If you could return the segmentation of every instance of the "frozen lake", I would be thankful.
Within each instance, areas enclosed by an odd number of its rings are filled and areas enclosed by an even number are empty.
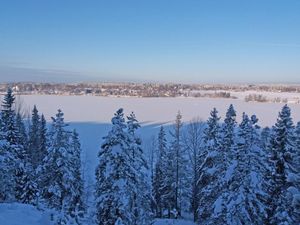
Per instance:
[[[24,102],[24,108],[30,111],[35,103],[41,113],[42,111],[48,121],[56,112],[58,108],[62,109],[65,114],[66,120],[72,122],[85,122],[108,123],[116,110],[121,107],[128,113],[134,111],[139,121],[145,123],[168,123],[173,121],[176,115],[177,111],[181,111],[184,121],[188,121],[196,117],[206,121],[213,107],[216,107],[223,118],[230,103],[232,103],[237,111],[239,121],[243,112],[250,114],[256,114],[259,119],[261,126],[270,126],[275,123],[279,111],[283,105],[282,103],[269,103],[245,102],[239,99],[198,98],[135,98],[133,97],[127,98],[87,96],[65,96],[29,95],[20,97]],[[300,121],[300,104],[290,104],[294,121]]]

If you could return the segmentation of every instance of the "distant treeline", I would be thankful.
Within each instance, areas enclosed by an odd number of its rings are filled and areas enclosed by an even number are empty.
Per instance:
[[[4,83],[0,84],[0,93],[4,94],[8,87],[12,87],[15,92],[19,94],[36,94],[59,95],[85,95],[108,96],[125,96],[148,97],[175,97],[179,96],[194,97],[211,97],[234,98],[233,96],[230,96],[230,92],[258,91],[273,92],[281,92],[300,93],[300,85],[235,85],[217,84],[213,85],[205,84],[179,84],[169,83],[165,84],[159,83],[27,83],[17,82],[15,83]],[[216,93],[198,93],[202,91],[212,91]]]

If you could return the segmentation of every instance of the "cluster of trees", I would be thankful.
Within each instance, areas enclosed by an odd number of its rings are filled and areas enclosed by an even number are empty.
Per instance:
[[[180,132],[182,126],[180,113],[177,117],[174,130],[171,134],[172,139],[169,144],[166,139],[166,134],[162,126],[157,139],[157,151],[152,182],[155,217],[176,217],[181,214],[182,210],[193,212],[195,221],[199,224],[300,224],[300,122],[295,127],[292,121],[290,109],[286,104],[282,109],[275,124],[272,128],[261,129],[257,124],[258,120],[255,115],[249,116],[244,113],[240,125],[236,121],[236,111],[231,104],[222,123],[216,109],[212,110],[209,118],[206,123],[199,121],[193,121]],[[182,208],[186,203],[185,195],[190,198],[190,207]]]
[[[66,129],[67,124],[64,121],[63,114],[60,109],[53,119],[49,129],[47,129],[45,117],[39,114],[36,107],[33,109],[31,118],[28,120],[24,119],[19,110],[16,110],[15,97],[9,88],[7,93],[4,97],[0,117],[0,202],[17,202],[34,205],[40,208],[47,207],[54,211],[55,218],[53,218],[57,224],[78,224],[81,217],[83,216],[85,209],[83,198],[83,182],[81,172],[81,161],[80,159],[81,149],[78,135],[75,130],[72,132]]]
[[[144,153],[141,147],[141,139],[135,134],[140,126],[133,112],[127,117],[127,121],[125,121],[123,110],[121,107],[115,114],[111,121],[112,127],[107,136],[103,137],[104,141],[99,152],[99,164],[96,170],[96,185],[95,189],[96,203],[96,215],[98,224],[103,225],[144,225],[151,224],[152,220],[151,209],[151,200],[149,179],[147,178],[148,170],[147,163],[144,157]]]
[[[275,98],[268,97],[260,94],[250,94],[246,96],[245,97],[245,101],[248,102],[266,102],[283,103],[288,103],[288,99],[286,98],[275,97]],[[295,101],[298,103],[300,102]]]
[[[253,102],[251,101],[260,102],[268,102],[268,100],[266,96],[259,94],[250,94],[246,96],[245,97],[245,101],[248,102]]]

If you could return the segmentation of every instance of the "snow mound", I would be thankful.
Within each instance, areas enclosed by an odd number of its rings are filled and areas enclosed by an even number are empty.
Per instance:
[[[177,219],[179,220],[171,219],[159,219],[155,220],[155,221],[154,225],[194,225],[196,224],[191,221],[187,220],[183,220]]]
[[[41,211],[37,210],[34,206],[30,205],[15,203],[2,203],[4,204],[0,204],[0,224],[3,225],[42,225],[40,224],[47,225],[53,225],[50,220],[50,216],[48,213]]]

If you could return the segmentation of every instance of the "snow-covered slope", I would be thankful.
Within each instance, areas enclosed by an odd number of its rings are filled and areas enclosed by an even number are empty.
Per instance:
[[[14,203],[9,204],[5,203],[6,204],[0,204],[0,224],[3,225],[53,225],[50,220],[50,216],[48,213],[41,211],[38,210],[34,207],[30,205]]]

